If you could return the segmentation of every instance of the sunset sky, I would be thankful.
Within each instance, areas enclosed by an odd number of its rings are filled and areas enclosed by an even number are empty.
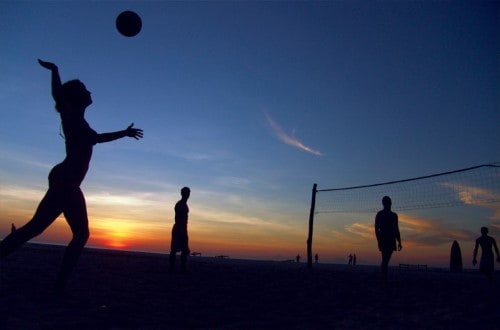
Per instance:
[[[57,63],[63,81],[79,78],[87,85],[94,101],[85,114],[90,125],[99,133],[124,129],[131,123],[145,131],[143,140],[125,139],[95,146],[91,166],[82,187],[86,197],[91,229],[90,246],[168,253],[174,206],[184,185],[191,188],[189,228],[191,250],[210,255],[283,260],[305,255],[312,184],[317,183],[319,189],[362,185],[409,178],[500,161],[500,30],[498,2],[340,1],[261,1],[173,2],[155,1],[0,1],[0,238],[7,236],[12,222],[20,227],[30,219],[47,188],[47,175],[53,166],[64,159],[64,141],[60,134],[60,122],[50,94],[50,73],[38,65],[37,58]],[[456,239],[461,244],[466,266],[471,263],[473,243],[481,226],[490,226],[490,233],[500,241],[500,215],[498,204],[398,212],[398,196],[392,196],[394,210],[400,214],[404,249],[392,262],[413,262],[447,266],[451,244]],[[345,262],[349,253],[357,253],[360,264],[375,264],[380,261],[373,232],[374,213],[341,219],[325,213],[316,216],[314,246],[322,261]],[[115,17],[125,9],[139,13],[144,25],[140,34],[130,39],[117,33]],[[70,240],[70,229],[62,216],[34,242],[65,244]]]

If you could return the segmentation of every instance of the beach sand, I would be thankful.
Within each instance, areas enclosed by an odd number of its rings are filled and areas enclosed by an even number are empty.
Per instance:
[[[377,266],[316,264],[311,271],[305,263],[241,260],[207,257],[190,257],[188,273],[168,273],[168,255],[161,254],[85,249],[68,285],[67,292],[59,297],[50,293],[63,253],[63,247],[28,244],[0,263],[0,329],[253,329],[470,329],[475,328],[500,329],[500,279],[497,274],[493,285],[476,272],[454,274],[443,271],[413,272],[399,272],[397,267],[392,267],[388,284],[382,283]]]

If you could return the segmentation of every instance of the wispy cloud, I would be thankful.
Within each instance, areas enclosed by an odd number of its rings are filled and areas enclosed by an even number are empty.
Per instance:
[[[447,225],[438,219],[429,219],[401,214],[400,217],[400,229],[402,233],[405,232],[406,240],[417,246],[427,246],[431,247],[442,244],[448,244],[454,240],[465,241],[472,241],[477,235],[472,231],[465,229],[461,229],[453,226]]]
[[[0,157],[3,162],[11,162],[17,166],[25,166],[44,169],[49,169],[54,165],[49,163],[36,160],[34,156],[24,154],[19,151],[12,149],[16,147],[2,145],[0,149]]]
[[[438,219],[430,219],[403,214],[399,214],[399,227],[404,241],[407,245],[432,248],[438,245],[448,244],[454,240],[465,241],[473,241],[477,234],[468,230],[457,228],[447,225]],[[375,237],[373,223],[355,222],[344,227],[344,231],[337,231],[336,234],[337,239],[342,239],[343,241],[350,240],[352,245],[358,239],[374,241]]]
[[[319,156],[324,155],[318,150],[313,149],[307,146],[295,137],[290,135],[283,130],[273,119],[267,112],[264,112],[268,123],[276,136],[283,142],[288,145],[295,147],[299,149]]]
[[[500,204],[497,202],[500,201],[500,194],[496,191],[490,189],[479,187],[475,187],[471,185],[454,183],[448,182],[450,183],[443,183],[442,185],[452,190],[456,193],[459,200],[466,205],[476,206],[491,210],[493,214],[490,218],[493,220],[500,220]]]
[[[500,196],[494,191],[487,189],[479,187],[475,187],[470,185],[465,184],[447,183],[443,183],[442,185],[449,188],[453,190],[457,193],[459,198],[464,204],[469,205],[481,205],[485,203],[491,202],[495,202],[500,200]]]
[[[250,184],[250,180],[245,178],[232,176],[223,176],[219,177],[216,177],[214,180],[215,183],[222,186],[227,187],[240,188],[248,186]]]

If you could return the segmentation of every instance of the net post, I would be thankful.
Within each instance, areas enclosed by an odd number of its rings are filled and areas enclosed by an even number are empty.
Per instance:
[[[312,194],[310,211],[309,220],[309,227],[307,243],[307,252],[308,268],[312,269],[312,246],[313,226],[314,218],[315,206],[315,202],[317,190],[317,185],[316,183],[313,185]]]

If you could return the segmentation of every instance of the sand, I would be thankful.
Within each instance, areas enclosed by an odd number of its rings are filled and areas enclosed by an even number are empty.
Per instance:
[[[58,296],[50,293],[64,250],[60,247],[29,244],[0,263],[0,329],[271,329],[469,329],[473,328],[500,329],[499,295],[500,291],[500,278],[497,273],[493,285],[475,271],[456,274],[443,271],[413,272],[399,272],[397,267],[391,268],[389,284],[382,283],[377,266],[316,264],[311,271],[304,263],[241,260],[206,257],[189,257],[189,272],[168,274],[168,255],[89,249],[85,250],[72,277],[65,294]]]

